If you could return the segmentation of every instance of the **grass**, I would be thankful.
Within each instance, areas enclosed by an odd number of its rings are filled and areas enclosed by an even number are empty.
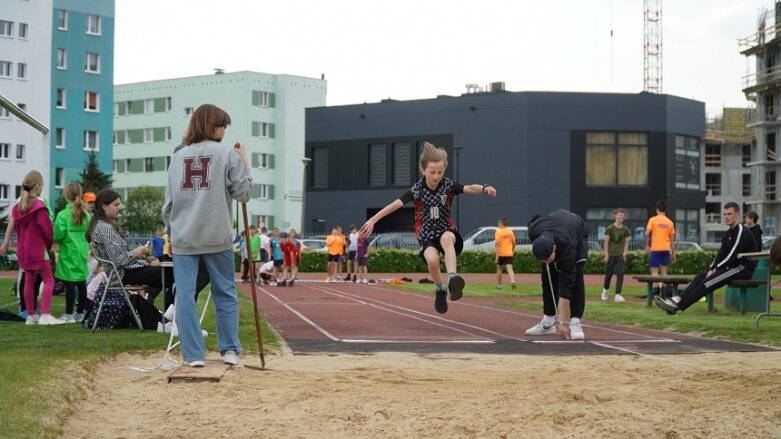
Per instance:
[[[90,385],[90,370],[96,362],[124,352],[163,352],[168,342],[168,335],[149,331],[141,332],[136,329],[89,332],[80,328],[78,324],[49,327],[38,326],[28,327],[22,323],[0,322],[0,396],[0,437],[30,438],[54,437],[60,434],[62,421],[68,415],[70,403],[83,397]],[[240,294],[241,307],[240,324],[240,339],[245,351],[245,359],[257,354],[257,345],[251,299]],[[266,351],[279,350],[279,342],[264,321],[263,332],[263,343]],[[9,292],[13,279],[0,279],[0,303],[6,304],[15,300]],[[64,296],[54,296],[52,306],[52,314],[58,316],[64,312]],[[203,326],[207,331],[215,328],[214,313],[207,311]],[[206,340],[207,350],[217,351],[216,336],[210,335]],[[198,302],[203,303],[204,294]]]
[[[586,285],[587,302],[583,322],[597,322],[618,324],[685,333],[692,333],[703,336],[741,342],[781,347],[781,318],[764,318],[759,329],[753,325],[758,312],[749,312],[742,316],[739,311],[727,309],[723,305],[725,289],[717,290],[715,294],[715,305],[713,314],[707,311],[705,302],[696,304],[684,312],[671,316],[656,307],[648,308],[645,299],[637,299],[646,293],[646,286],[628,285],[623,288],[623,295],[629,300],[624,303],[615,303],[611,300],[606,302],[599,300],[601,285]],[[496,290],[494,283],[469,282],[464,293],[466,297],[493,298],[501,306],[526,310],[542,313],[541,287],[536,284],[519,284],[516,291],[511,291],[508,285],[504,285],[503,290]],[[433,295],[434,287],[430,284],[409,283],[396,288]]]

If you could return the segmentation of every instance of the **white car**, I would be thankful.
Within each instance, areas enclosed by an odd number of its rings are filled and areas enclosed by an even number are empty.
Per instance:
[[[494,236],[499,227],[495,226],[481,227],[464,236],[464,250],[470,250],[495,251],[496,247]],[[526,249],[531,249],[531,242],[528,235],[528,228],[525,226],[516,226],[512,227],[508,226],[507,228],[512,231],[516,239],[516,245],[515,250]]]
[[[313,239],[310,238],[306,239],[301,239],[299,240],[302,246],[302,251],[320,251],[325,252],[327,249],[326,245],[325,240],[319,239]]]

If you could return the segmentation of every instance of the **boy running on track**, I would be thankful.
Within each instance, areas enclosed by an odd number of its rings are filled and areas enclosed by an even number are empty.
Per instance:
[[[414,202],[415,206],[416,233],[421,247],[420,256],[427,265],[432,278],[436,286],[435,310],[442,315],[448,311],[447,296],[448,290],[452,301],[458,300],[463,296],[464,279],[456,273],[457,261],[456,256],[462,252],[463,241],[450,214],[453,196],[463,193],[496,197],[496,190],[492,186],[479,184],[463,185],[443,176],[448,164],[446,151],[428,142],[424,142],[419,161],[422,178],[399,198],[389,204],[368,220],[360,229],[361,236],[367,237],[371,234],[376,223],[409,202]],[[444,255],[446,268],[448,273],[448,284],[446,288],[440,273],[440,254]]]

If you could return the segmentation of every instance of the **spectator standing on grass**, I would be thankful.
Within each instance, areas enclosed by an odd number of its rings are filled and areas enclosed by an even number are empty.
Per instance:
[[[155,234],[150,240],[151,250],[151,255],[161,261],[171,260],[169,256],[165,254],[165,246],[167,239],[167,235],[164,230],[164,224],[161,223],[156,227]]]
[[[649,219],[646,228],[644,237],[646,250],[649,256],[650,273],[654,276],[666,276],[668,273],[668,266],[672,263],[676,263],[675,244],[675,230],[673,222],[666,216],[667,204],[666,200],[659,200],[656,205],[656,215]],[[657,296],[661,293],[662,283],[656,283],[652,293]]]
[[[509,276],[512,290],[516,290],[515,275],[513,269],[513,257],[516,241],[514,233],[506,227],[508,222],[507,217],[501,217],[498,221],[498,225],[499,229],[495,232],[496,254],[495,260],[497,272],[497,282],[496,289],[501,290],[503,266]]]
[[[215,307],[218,348],[225,364],[237,365],[242,348],[239,339],[239,304],[235,283],[233,245],[234,239],[232,212],[233,200],[246,203],[252,195],[252,180],[249,161],[243,145],[236,143],[232,146],[221,143],[231,119],[227,112],[213,105],[205,104],[196,109],[191,118],[180,149],[174,153],[168,171],[168,181],[163,209],[163,219],[170,234],[174,255],[174,273],[177,280],[177,294],[176,319],[185,366],[204,367],[206,353],[196,305],[197,275],[201,264],[205,264],[211,283],[212,297]]]
[[[71,182],[63,189],[63,195],[67,202],[65,208],[58,213],[54,225],[54,241],[59,244],[59,258],[56,268],[55,277],[65,282],[66,294],[66,307],[63,319],[66,323],[74,323],[83,320],[87,302],[87,285],[86,281],[89,276],[88,265],[89,245],[86,238],[86,234],[90,218],[85,204],[82,200],[82,189],[80,184],[76,182]],[[74,316],[74,302],[76,306],[76,313]]]
[[[264,263],[271,260],[271,240],[268,235],[268,229],[263,225],[260,229],[260,260]]]
[[[364,284],[368,283],[367,276],[368,267],[369,245],[368,237],[359,236],[358,238],[356,254],[356,276],[360,276],[360,279],[356,281],[354,276],[354,281],[359,282]]]
[[[272,235],[270,239],[271,252],[270,256],[274,263],[274,276],[275,280],[271,285],[278,286],[285,286],[284,278],[282,277],[284,266],[284,256],[280,246],[282,239],[278,228],[274,227],[272,231]]]
[[[725,224],[730,228],[724,235],[719,251],[707,271],[697,275],[682,293],[678,296],[668,298],[654,297],[654,304],[671,314],[685,310],[704,297],[733,280],[744,280],[751,279],[757,262],[738,256],[739,254],[757,251],[757,244],[754,236],[746,225],[740,223],[740,209],[737,203],[729,202],[724,205],[722,216]]]
[[[619,208],[614,210],[614,222],[605,230],[603,252],[604,250],[604,261],[606,265],[605,275],[601,297],[602,302],[608,300],[610,285],[614,273],[616,277],[616,287],[614,299],[615,302],[625,302],[625,298],[621,295],[622,290],[626,257],[628,252],[629,239],[631,234],[628,228],[623,225],[626,214],[626,210]]]
[[[343,252],[344,242],[339,233],[338,226],[334,226],[332,229],[331,234],[327,236],[326,243],[328,258],[328,276],[325,282],[332,282],[336,280],[337,268],[339,257]]]
[[[54,285],[54,279],[48,253],[53,243],[53,225],[46,206],[38,197],[41,193],[43,188],[43,177],[39,172],[34,170],[27,173],[22,183],[22,189],[20,201],[12,208],[12,217],[18,232],[17,245],[17,255],[20,268],[25,271],[24,299],[28,313],[25,325],[55,325],[64,324],[64,320],[56,319],[50,314],[52,296]],[[43,288],[40,299],[41,314],[39,318],[36,314],[35,287],[36,279],[39,274],[42,278]]]
[[[758,251],[762,251],[762,241],[763,231],[761,227],[758,222],[759,218],[757,212],[751,211],[744,215],[744,224],[748,227],[755,239],[757,243],[757,247]]]

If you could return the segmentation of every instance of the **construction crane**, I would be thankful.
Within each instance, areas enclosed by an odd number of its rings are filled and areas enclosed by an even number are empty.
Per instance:
[[[644,51],[643,90],[646,92],[660,94],[663,92],[662,83],[662,16],[662,0],[644,0]]]

